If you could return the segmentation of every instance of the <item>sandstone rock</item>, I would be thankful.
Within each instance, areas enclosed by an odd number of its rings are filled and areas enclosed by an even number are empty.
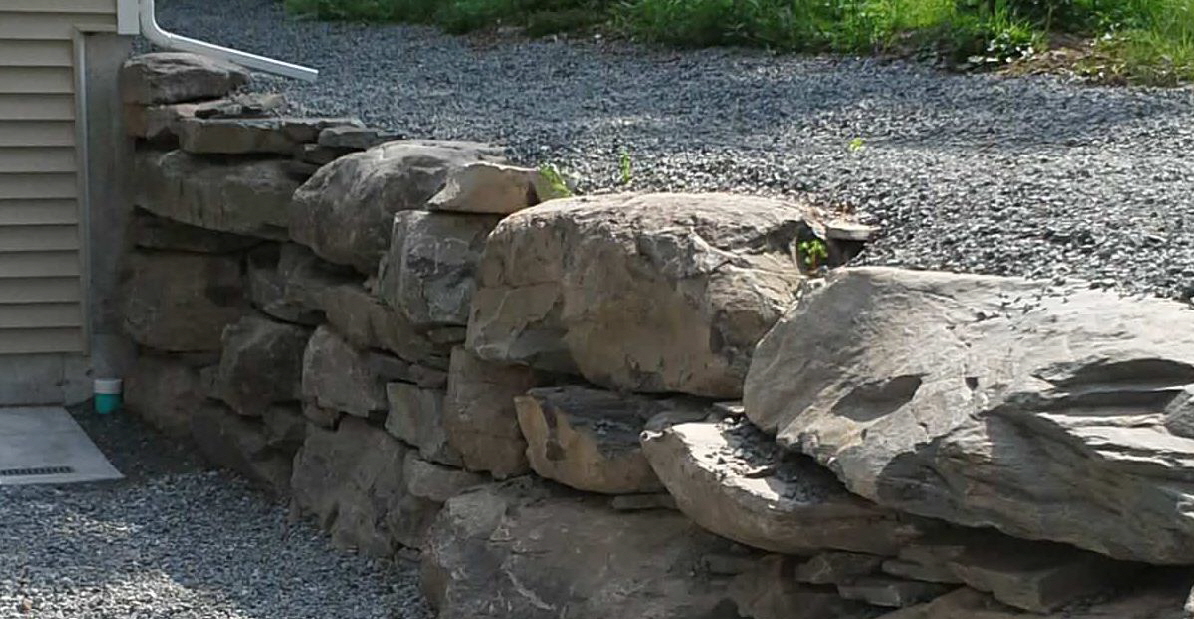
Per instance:
[[[462,347],[452,348],[444,412],[444,425],[449,444],[460,453],[464,464],[469,470],[490,472],[496,478],[503,479],[528,472],[530,468],[526,456],[527,445],[519,428],[513,399],[537,384],[536,375],[529,368],[492,363],[480,359]]]
[[[398,211],[420,209],[439,189],[450,171],[472,162],[486,160],[501,160],[500,152],[490,147],[476,143],[403,141],[383,144],[364,152],[341,157],[325,166],[296,192],[290,225],[292,239],[313,248],[318,255],[334,263],[352,266],[367,274],[376,272],[379,262],[389,245],[393,217]]]
[[[299,401],[301,394],[304,350],[311,335],[310,330],[299,326],[276,322],[257,315],[247,315],[224,330],[222,339],[223,347],[214,389],[221,399],[235,412],[248,416],[261,416],[273,404]]]
[[[284,454],[295,454],[305,441],[308,423],[298,405],[276,405],[268,408],[262,414],[263,433],[268,446]]]
[[[234,257],[204,254],[133,251],[126,255],[119,293],[120,311],[126,331],[137,343],[163,351],[218,351],[224,327],[240,318],[248,309],[241,281],[239,264]]]
[[[218,118],[259,118],[271,116],[288,106],[284,95],[277,93],[238,93],[226,98],[198,103],[193,116],[201,119]]]
[[[444,187],[427,203],[430,210],[507,215],[551,199],[566,197],[556,191],[538,170],[485,162],[480,162],[467,165],[449,174]]]
[[[449,352],[447,347],[435,344],[414,328],[405,318],[386,306],[376,297],[358,285],[341,285],[326,289],[321,296],[321,305],[330,324],[357,348],[381,348],[393,353],[408,362],[422,364],[438,369],[447,369]]]
[[[476,285],[476,270],[487,236],[500,220],[497,216],[467,215],[418,211],[404,211],[395,214],[390,247],[380,262],[379,295],[389,306],[400,311],[415,325],[422,328],[440,325],[467,325],[470,304]]]
[[[210,404],[199,408],[191,418],[191,434],[200,452],[212,463],[234,471],[278,494],[288,494],[291,471],[291,458],[285,454],[271,448],[263,427],[257,420],[249,420],[217,404]]]
[[[250,253],[248,263],[248,285],[250,299],[254,305],[264,312],[282,320],[314,326],[320,324],[324,320],[323,303],[324,295],[329,288],[356,282],[360,277],[339,267],[324,262],[306,247],[292,243],[279,245],[267,244]]]
[[[494,230],[487,243],[469,323],[468,346],[485,359],[531,365],[546,370],[581,373],[587,380],[603,387],[640,392],[677,392],[721,398],[739,398],[753,347],[791,303],[802,276],[793,257],[797,240],[811,234],[800,209],[779,201],[722,194],[602,195],[553,201],[510,215]]]
[[[741,615],[753,619],[869,619],[882,613],[865,604],[843,599],[833,590],[798,584],[793,573],[793,558],[776,555],[771,555],[758,560],[755,568],[735,578],[729,591],[736,604]]]
[[[245,250],[260,244],[262,239],[208,230],[156,216],[151,213],[137,209],[130,223],[129,239],[137,247],[146,249],[203,253],[233,253]]]
[[[329,429],[335,429],[344,414],[340,411],[322,407],[318,403],[307,400],[302,401],[302,413],[305,419],[319,427]]]
[[[425,461],[413,452],[408,452],[403,470],[406,483],[406,490],[412,496],[440,504],[444,503],[467,489],[487,482],[487,477],[459,469]]]
[[[136,154],[134,170],[137,205],[160,216],[207,229],[270,239],[286,239],[291,200],[298,183],[288,176],[282,160],[229,161],[202,159],[181,151],[161,152],[143,151]]]
[[[330,149],[339,149],[353,151],[364,151],[387,142],[398,140],[400,136],[390,132],[354,125],[340,125],[326,128],[321,131],[318,136],[318,145]]]
[[[304,144],[296,150],[296,160],[322,167],[341,157],[359,151],[348,149],[343,149],[331,148],[309,144]]]
[[[581,386],[533,388],[526,395],[514,397],[520,429],[528,444],[527,456],[533,469],[542,476],[581,490],[611,494],[645,493],[664,489],[644,456],[638,438],[649,419],[671,407],[685,406],[695,411],[701,410],[695,405],[662,401],[640,396],[624,395]]]
[[[249,73],[236,65],[196,54],[169,52],[160,52],[136,56],[125,62],[120,75],[120,87],[123,103],[145,105],[177,103],[222,97],[249,82]]]
[[[993,526],[1016,537],[1060,541],[1115,557],[1157,563],[1194,562],[1194,515],[1185,506],[1194,494],[1194,479],[1184,472],[1194,461],[1194,440],[1172,433],[1165,425],[1167,410],[1194,380],[1194,334],[1170,327],[1190,321],[1187,307],[1168,301],[1123,299],[1112,293],[1009,279],[867,268],[834,273],[825,286],[809,293],[760,343],[746,388],[746,410],[751,419],[790,448],[801,450],[833,469],[852,491],[886,506],[971,526]]]
[[[189,435],[191,418],[199,407],[203,406],[206,399],[206,389],[200,376],[200,367],[178,356],[155,354],[147,351],[142,353],[124,381],[124,398],[128,409],[142,418],[159,431],[172,438],[182,438]]]
[[[567,494],[526,478],[472,489],[448,501],[428,534],[423,556],[422,588],[441,619],[557,619],[606,619],[610,617],[721,619],[737,618],[732,605],[726,601],[723,583],[692,572],[702,553],[716,550],[725,543],[700,531],[681,515],[665,511],[613,512],[600,499]]]
[[[884,573],[899,578],[947,584],[960,584],[964,581],[957,577],[949,567],[943,564],[924,564],[898,559],[891,559],[883,562],[881,568]]]
[[[181,149],[189,153],[205,155],[231,155],[264,154],[292,155],[301,144],[316,142],[321,131],[332,126],[360,126],[360,121],[352,119],[273,117],[269,118],[192,118],[180,120],[177,126]]]
[[[774,552],[809,555],[828,549],[892,556],[905,544],[920,537],[928,525],[850,494],[834,476],[805,457],[786,455],[766,437],[742,420],[728,419],[721,422],[688,422],[669,426],[665,416],[651,421],[642,437],[643,454],[684,513],[706,529],[744,544]]]
[[[403,470],[407,450],[400,442],[362,420],[349,417],[343,420],[336,431],[319,428],[310,428],[306,441],[295,458],[291,486],[296,504],[305,513],[314,515],[320,526],[331,533],[333,543],[340,548],[355,548],[371,556],[386,557],[392,555],[398,544],[395,517],[401,515],[399,505],[407,498]]]
[[[936,598],[949,592],[953,588],[947,585],[907,580],[881,576],[869,576],[857,579],[849,583],[837,585],[839,595],[844,599],[864,601],[874,606],[901,608],[907,607]]]
[[[367,418],[388,409],[384,384],[371,368],[367,353],[353,347],[339,335],[325,326],[320,326],[313,334],[303,355],[302,386],[301,392],[304,400],[312,401],[324,408],[348,413],[355,416]]]
[[[827,585],[834,585],[848,583],[862,576],[875,573],[883,562],[883,557],[868,554],[844,552],[824,552],[816,555],[797,566],[795,570],[795,577],[797,581],[810,584]]]
[[[178,148],[179,123],[187,119],[200,118],[246,118],[267,116],[270,112],[286,106],[283,95],[247,93],[211,101],[148,106],[127,103],[124,107],[125,128],[130,136],[147,140],[157,147]]]
[[[418,449],[420,455],[426,460],[456,466],[462,465],[461,457],[448,443],[443,424],[443,410],[444,392],[436,389],[424,389],[415,385],[395,382],[386,386],[390,409],[385,425],[387,431]]]

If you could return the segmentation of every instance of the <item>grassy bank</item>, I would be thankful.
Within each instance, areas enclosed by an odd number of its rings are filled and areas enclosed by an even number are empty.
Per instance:
[[[1194,0],[285,0],[291,12],[326,19],[431,23],[457,34],[502,24],[526,28],[530,35],[598,28],[612,33],[681,46],[744,45],[787,51],[918,54],[939,56],[970,65],[997,65],[1041,54],[1063,33],[1088,41],[1074,57],[1072,70],[1113,79],[1165,84],[1194,79]]]

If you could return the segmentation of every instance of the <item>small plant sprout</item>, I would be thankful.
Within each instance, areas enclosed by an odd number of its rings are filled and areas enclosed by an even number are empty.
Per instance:
[[[556,196],[561,198],[572,197],[574,193],[557,166],[549,162],[539,165],[539,172],[547,182]]]
[[[627,185],[631,182],[633,169],[631,156],[625,148],[620,151],[619,160],[620,182],[623,185]]]
[[[857,152],[863,150],[865,147],[865,143],[863,139],[857,137],[851,140],[850,140],[847,147],[850,152]]]
[[[828,248],[822,239],[810,239],[799,243],[798,248],[799,257],[808,271],[818,271],[828,258]]]

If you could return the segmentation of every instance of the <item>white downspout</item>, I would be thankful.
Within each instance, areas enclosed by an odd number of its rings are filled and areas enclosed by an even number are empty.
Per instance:
[[[156,45],[163,48],[194,53],[228,61],[250,69],[311,82],[316,81],[319,74],[317,70],[200,41],[165,31],[157,23],[155,9],[155,0],[140,0],[140,24],[143,36]]]

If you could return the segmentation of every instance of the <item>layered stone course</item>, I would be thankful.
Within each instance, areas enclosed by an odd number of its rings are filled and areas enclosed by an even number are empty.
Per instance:
[[[1188,514],[1194,487],[1194,329],[1188,307],[1018,280],[842,266],[866,245],[858,226],[806,204],[732,194],[567,195],[535,168],[514,165],[500,147],[480,143],[404,140],[351,119],[294,117],[280,96],[243,92],[248,73],[200,58],[157,54],[130,60],[124,78],[130,134],[137,139],[136,214],[124,263],[121,306],[126,329],[142,354],[127,382],[128,407],[172,439],[194,441],[213,464],[236,471],[280,496],[328,531],[335,545],[383,558],[419,556],[423,591],[441,618],[604,619],[1005,619],[1035,617],[1102,619],[1189,619],[1182,610],[1194,573],[1194,530]],[[811,268],[806,253],[820,243],[830,264]]]

